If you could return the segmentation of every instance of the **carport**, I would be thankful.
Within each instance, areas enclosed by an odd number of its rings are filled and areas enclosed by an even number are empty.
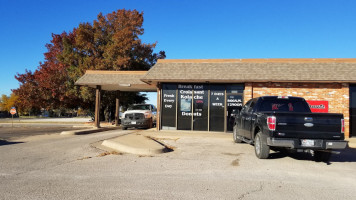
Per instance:
[[[110,91],[117,91],[116,96],[115,122],[115,125],[118,126],[119,113],[120,101],[120,91],[131,92],[157,92],[157,96],[159,97],[159,89],[154,85],[150,85],[139,80],[148,72],[146,71],[109,71],[91,70],[87,70],[85,74],[81,78],[76,81],[75,85],[90,87],[96,89],[95,117],[95,127],[100,127],[100,119],[99,117],[101,101],[101,90]],[[159,115],[157,115],[157,127],[159,127]],[[159,111],[159,102],[157,105],[158,113]]]

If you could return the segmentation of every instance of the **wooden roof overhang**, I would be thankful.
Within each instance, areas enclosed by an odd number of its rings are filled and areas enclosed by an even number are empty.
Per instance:
[[[87,70],[85,74],[81,78],[76,81],[75,85],[85,86],[95,88],[100,85],[102,90],[111,91],[119,91],[140,92],[156,92],[157,90],[155,85],[150,85],[140,80],[148,71],[109,71],[91,70]]]

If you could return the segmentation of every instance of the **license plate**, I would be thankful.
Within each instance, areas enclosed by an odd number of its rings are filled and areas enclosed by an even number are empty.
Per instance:
[[[131,124],[136,124],[136,121],[132,121]]]
[[[314,146],[314,140],[303,139],[302,141],[301,139],[301,146],[304,146],[309,147]]]

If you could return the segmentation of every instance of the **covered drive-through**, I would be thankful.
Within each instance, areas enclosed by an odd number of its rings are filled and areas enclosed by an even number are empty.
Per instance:
[[[96,89],[95,117],[95,127],[100,127],[100,118],[99,118],[101,99],[101,90],[110,91],[117,91],[116,96],[115,123],[115,125],[118,126],[119,117],[120,97],[120,91],[129,92],[157,92],[156,86],[149,85],[141,81],[142,76],[148,72],[146,71],[108,71],[88,70],[76,83],[76,85],[84,86],[94,88]]]

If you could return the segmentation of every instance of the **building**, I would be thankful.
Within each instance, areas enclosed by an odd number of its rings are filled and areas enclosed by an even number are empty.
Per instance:
[[[228,132],[232,130],[232,114],[251,98],[268,95],[304,97],[315,111],[326,112],[343,113],[345,120],[345,137],[356,136],[356,59],[217,59],[195,60],[166,60],[159,60],[148,72],[109,72],[91,71],[86,73],[76,84],[83,85],[100,89],[124,91],[157,91],[158,100],[157,104],[159,119],[157,129],[173,130],[216,131]]]

